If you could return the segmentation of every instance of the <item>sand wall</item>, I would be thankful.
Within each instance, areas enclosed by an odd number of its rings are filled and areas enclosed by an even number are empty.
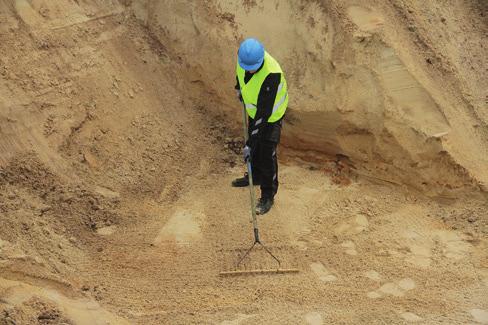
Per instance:
[[[444,19],[444,39],[437,40],[427,31],[428,23],[411,13],[412,4],[396,1],[386,4],[380,1],[369,1],[367,7],[360,1],[181,1],[139,1],[131,3],[136,14],[187,70],[190,80],[218,98],[221,105],[215,109],[233,111],[239,108],[233,97],[235,57],[239,41],[252,35],[262,40],[268,51],[281,62],[290,85],[290,102],[283,145],[300,151],[307,157],[338,154],[348,156],[360,173],[396,182],[408,184],[427,192],[438,193],[464,187],[487,188],[488,174],[482,166],[488,166],[486,101],[466,94],[466,88],[480,96],[485,93],[479,68],[486,66],[486,59],[480,58],[483,48],[476,41],[471,53],[463,52],[463,59],[449,41],[460,30],[469,31],[469,37],[483,42],[483,31],[474,29],[469,20],[484,20],[475,14],[482,4],[475,2],[452,7],[458,9],[441,14],[435,4],[423,5],[432,19]],[[471,77],[462,62],[469,62]]]

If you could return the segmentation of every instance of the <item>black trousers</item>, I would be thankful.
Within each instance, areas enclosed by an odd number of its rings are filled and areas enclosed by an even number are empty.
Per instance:
[[[262,198],[266,198],[273,199],[277,192],[279,183],[278,180],[278,166],[276,150],[278,143],[274,141],[266,140],[262,140],[257,142],[253,150],[251,158],[251,163],[253,175],[253,179],[260,181],[261,195]]]

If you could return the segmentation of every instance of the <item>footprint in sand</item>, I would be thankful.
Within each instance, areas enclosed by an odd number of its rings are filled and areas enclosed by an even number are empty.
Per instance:
[[[311,271],[312,270],[321,281],[326,282],[332,282],[337,280],[337,277],[332,274],[326,269],[322,263],[318,262],[310,264]]]
[[[458,260],[462,259],[468,255],[471,251],[472,245],[465,241],[462,236],[455,232],[449,231],[438,231],[435,235],[435,240],[442,248],[442,252],[445,257],[451,259]]]
[[[421,317],[413,313],[409,312],[404,312],[399,315],[405,320],[409,322],[418,322],[424,320]]]
[[[255,317],[255,315],[238,314],[236,319],[232,320],[226,320],[220,323],[220,325],[239,325],[241,321],[243,321],[247,319]]]
[[[367,297],[374,299],[382,297],[386,295],[392,295],[390,296],[400,297],[404,296],[406,292],[411,290],[416,287],[414,280],[409,278],[405,278],[397,282],[389,282],[384,284],[378,289],[374,291],[368,292]]]
[[[483,324],[488,324],[488,311],[480,309],[474,309],[470,310],[471,317],[473,317],[476,322]]]
[[[351,241],[346,241],[342,243],[341,242],[341,246],[345,248],[345,252],[346,254],[354,256],[358,254],[357,252],[355,243]]]
[[[369,226],[369,223],[367,217],[363,215],[359,215],[353,218],[352,218],[346,222],[341,223],[336,229],[335,231],[336,235],[356,235],[362,232],[367,230]]]
[[[482,279],[482,281],[487,288],[488,286],[488,269],[481,269],[479,270],[480,276]],[[0,243],[0,246],[1,248],[1,244]],[[0,242],[1,243],[1,240]]]
[[[110,225],[112,226],[108,226],[99,228],[96,230],[97,234],[104,236],[108,236],[113,234],[115,231],[116,230],[116,226],[114,225]]]
[[[312,325],[322,325],[323,323],[323,319],[320,313],[316,312],[308,312],[304,317],[307,324]]]
[[[173,241],[180,246],[188,246],[191,242],[201,238],[201,231],[199,222],[203,219],[203,215],[196,213],[192,213],[188,211],[178,211],[165,224],[156,238],[154,242],[157,246],[158,245],[166,241],[170,242]]]
[[[373,270],[370,270],[365,272],[364,271],[363,275],[371,280],[376,281],[381,281],[381,276],[377,271]]]
[[[308,249],[308,245],[306,241],[300,240],[298,240],[294,242],[295,246],[300,250],[305,251]]]
[[[433,258],[433,251],[440,251],[443,259],[447,258],[448,259],[458,260],[462,259],[468,255],[471,249],[471,245],[467,242],[457,233],[450,231],[437,231],[433,233],[425,233],[420,231],[408,230],[404,232],[402,237],[406,240],[406,247],[408,252],[405,257],[405,261],[417,266],[423,267],[427,267],[431,265]]]
[[[414,265],[422,267],[427,267],[431,264],[432,260],[432,252],[433,246],[431,241],[424,235],[414,230],[408,229],[401,236],[406,240],[406,252],[405,261]]]

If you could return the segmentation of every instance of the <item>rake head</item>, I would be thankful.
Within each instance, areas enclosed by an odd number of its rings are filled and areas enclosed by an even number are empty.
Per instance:
[[[263,244],[259,241],[256,240],[250,248],[243,252],[238,252],[240,256],[237,263],[232,269],[220,272],[220,276],[254,275],[261,274],[274,274],[297,273],[299,272],[298,268],[293,268],[283,267],[281,261]],[[253,262],[251,257],[252,253],[258,251],[265,252],[260,256]],[[257,247],[263,248],[260,250]],[[272,261],[270,266],[270,260]]]

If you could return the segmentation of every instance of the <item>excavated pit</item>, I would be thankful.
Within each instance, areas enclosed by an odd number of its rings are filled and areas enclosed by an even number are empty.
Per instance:
[[[0,0],[0,324],[323,324],[488,323],[488,151],[487,66],[488,4],[483,1],[422,2],[409,0],[379,1],[279,1],[29,0]],[[290,103],[280,148],[280,190],[271,213],[259,219],[263,240],[283,258],[299,266],[300,274],[235,277],[218,277],[236,257],[234,253],[253,244],[247,189],[230,189],[230,181],[244,172],[240,158],[240,107],[233,94],[236,49],[244,36],[258,36],[283,66],[290,88]]]

